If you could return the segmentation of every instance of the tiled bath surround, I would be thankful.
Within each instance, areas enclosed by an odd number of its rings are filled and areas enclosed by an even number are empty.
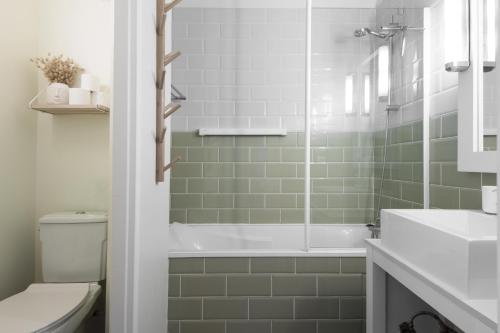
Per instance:
[[[328,333],[332,332],[353,333],[364,333],[365,303],[365,265],[364,258],[331,258],[291,257],[269,258],[260,258],[176,258],[170,260],[169,301],[169,333],[198,333],[202,332],[219,333]]]
[[[391,208],[395,209],[402,208],[423,208],[423,149],[422,122],[418,121],[413,123],[390,129],[388,139],[386,167],[385,176],[383,186],[381,204],[381,208]],[[376,163],[375,176],[375,200],[377,200],[379,191],[382,171],[383,151],[383,147],[385,139],[385,131],[379,131],[374,134],[375,139],[375,159]]]
[[[172,184],[171,222],[192,223],[303,223],[304,182],[303,178],[304,154],[302,133],[290,133],[285,137],[200,137],[193,133],[174,133],[172,154],[184,156],[185,161],[178,164],[173,173]],[[365,223],[371,219],[373,205],[373,182],[372,177],[373,161],[372,134],[362,133],[332,133],[314,135],[312,141],[312,223]]]
[[[457,171],[457,112],[439,114],[431,118],[430,137],[431,146],[430,167],[430,204],[432,208],[453,209],[481,209],[481,186],[496,186],[496,174],[480,173],[466,173]]]
[[[392,84],[392,104],[401,106],[397,112],[390,112],[385,179],[382,189],[382,197],[380,203],[380,208],[423,208],[423,109],[424,103],[423,86],[424,76],[423,69],[424,65],[423,52],[423,31],[412,31],[405,34],[405,49],[402,53],[402,34],[395,35],[392,57],[393,61]],[[385,103],[378,103],[374,116],[375,168],[375,205],[377,204],[383,163],[383,151],[385,136],[386,116]],[[419,9],[406,9],[402,11],[391,9],[378,9],[376,14],[378,27],[394,22],[413,27],[423,27],[423,11]],[[373,38],[375,45],[381,45],[385,43]]]
[[[303,223],[303,164],[305,28],[305,10],[292,8],[266,9],[179,8],[174,11],[174,47],[183,50],[183,58],[174,64],[173,83],[188,95],[188,101],[183,103],[183,111],[175,114],[173,122],[173,156],[181,155],[184,159],[173,172],[171,221],[194,223]],[[313,14],[313,93],[312,223],[367,223],[373,213],[373,156],[372,137],[369,131],[370,117],[355,115],[345,115],[344,82],[346,74],[356,72],[358,64],[370,54],[370,41],[366,39],[353,39],[352,32],[356,26],[370,26],[374,24],[375,11],[370,9],[314,9]],[[225,127],[248,128],[277,127],[286,128],[290,133],[284,138],[268,137],[220,137],[200,138],[194,132],[201,127]]]
[[[281,83],[242,83],[238,76],[270,69],[302,71],[298,58],[303,60],[302,33],[299,27],[303,25],[301,10],[260,10],[259,19],[255,10],[249,11],[226,10],[224,14],[215,9],[198,9],[180,9],[175,20],[175,42],[190,44],[182,61],[176,64],[174,75],[181,87],[196,91],[203,86],[213,86],[212,94],[193,94],[174,123],[175,137],[192,134],[184,132],[203,126],[214,127],[235,126],[261,126],[266,118],[275,126],[300,125],[302,100],[289,100],[290,95],[284,91],[291,88],[292,79]],[[431,10],[432,49],[430,87],[431,138],[431,172],[430,205],[434,208],[480,208],[480,186],[495,184],[494,176],[488,174],[458,173],[456,169],[456,149],[457,75],[443,70],[443,55],[442,2]],[[388,179],[384,185],[383,207],[400,208],[421,207],[421,170],[417,159],[420,139],[414,135],[419,135],[423,104],[423,32],[407,33],[405,56],[400,57],[401,38],[395,40],[396,51],[394,81],[394,98],[403,108],[391,117],[391,133],[407,132],[406,137],[397,139],[390,138]],[[326,76],[323,70],[337,63],[345,64],[350,52],[360,54],[367,44],[349,44],[347,50],[337,54],[323,41],[332,37],[320,32],[326,28],[336,30],[340,40],[348,40],[339,31],[350,34],[355,26],[364,25],[381,25],[394,20],[412,26],[423,26],[422,12],[408,9],[403,11],[385,10],[367,11],[341,11],[315,10],[315,31],[316,51],[325,54],[313,58],[317,76],[312,79],[317,84],[312,91],[321,91],[321,86],[329,86],[329,91],[342,91],[341,83],[332,77],[343,78],[345,74],[336,71]],[[368,199],[361,205],[359,201],[345,199],[347,195],[337,196],[338,182],[313,200],[316,209],[327,209],[330,221],[346,222],[346,213],[361,216],[370,215],[374,200]],[[294,25],[296,47],[275,55],[270,49],[270,45],[286,39],[283,29],[264,37],[256,32],[272,25]],[[379,186],[381,143],[384,113],[377,110],[374,131],[376,180],[364,173],[368,187]],[[344,104],[321,99],[318,92],[315,102],[314,124],[326,124],[324,116],[329,112],[340,117]],[[188,210],[209,208],[198,204],[204,192],[190,193],[187,179],[175,181],[186,186],[175,187],[186,199],[188,194],[194,194],[196,208],[174,207],[173,220],[188,221]],[[279,223],[297,221],[301,214],[300,204],[291,194],[279,213]],[[263,37],[263,49],[241,55],[244,45]],[[210,82],[206,79],[215,72],[228,74],[230,78],[227,82]],[[264,221],[278,221],[278,211],[261,211]],[[220,92],[231,86],[233,90],[250,92],[227,97]],[[221,223],[220,213],[212,210],[200,220],[205,223],[209,216]],[[256,92],[262,84],[275,93],[260,97]],[[221,215],[226,222],[239,214],[229,210]],[[214,43],[228,46],[210,54],[210,45]],[[257,222],[256,213],[252,219],[249,214],[243,214],[241,222]],[[324,129],[316,128],[312,132],[328,134]],[[191,216],[195,221],[200,212],[193,210]],[[286,62],[292,58],[296,58],[295,67]],[[238,188],[234,194],[233,204],[240,192]],[[371,39],[373,50],[379,41]],[[342,16],[350,20],[331,20]],[[297,189],[300,182],[298,174],[295,183]],[[339,204],[333,203],[333,197],[339,198]],[[336,124],[345,124],[336,117]],[[411,161],[402,161],[412,154]],[[280,159],[269,163],[286,162]],[[264,201],[264,206],[256,209],[268,209]],[[358,58],[350,65],[360,63]],[[212,155],[210,163],[217,162]],[[229,219],[224,219],[224,214],[229,214]],[[209,193],[216,193],[213,186]],[[312,166],[317,170],[324,166]],[[331,207],[332,203],[343,207]],[[208,183],[216,184],[212,178]],[[339,173],[346,169],[338,168]],[[300,197],[300,191],[294,197]],[[409,126],[413,132],[409,134]],[[403,148],[411,148],[410,152]]]

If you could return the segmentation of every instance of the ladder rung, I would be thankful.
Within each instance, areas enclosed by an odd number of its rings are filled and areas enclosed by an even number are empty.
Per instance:
[[[164,66],[166,66],[168,65],[181,55],[181,52],[179,51],[175,51],[170,53],[166,55],[165,54],[164,61]]]
[[[165,4],[165,10],[164,8],[165,13],[166,13],[176,6],[176,5],[182,1],[183,0],[173,0],[173,1],[167,4]]]
[[[182,107],[178,104],[174,103],[170,103],[165,109],[164,115],[164,119],[168,118],[171,115],[181,108]]]

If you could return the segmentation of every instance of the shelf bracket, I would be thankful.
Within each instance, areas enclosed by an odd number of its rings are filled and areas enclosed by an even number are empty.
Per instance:
[[[167,118],[177,111],[181,108],[181,105],[175,103],[171,103],[165,108],[164,119],[166,119]]]
[[[171,99],[174,100],[180,100],[184,101],[187,100],[187,97],[181,92],[172,84],[171,85]]]
[[[181,156],[177,156],[175,159],[165,166],[163,171],[165,172],[166,171],[170,169],[173,169],[178,162],[182,160]]]

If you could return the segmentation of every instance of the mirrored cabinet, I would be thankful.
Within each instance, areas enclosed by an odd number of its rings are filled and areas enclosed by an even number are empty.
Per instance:
[[[446,0],[446,20],[445,25],[446,47],[447,52],[445,67],[448,72],[459,72],[458,127],[458,170],[464,172],[496,172],[496,160],[498,121],[498,115],[500,103],[500,69],[497,68],[499,31],[497,15],[498,0],[467,1]]]

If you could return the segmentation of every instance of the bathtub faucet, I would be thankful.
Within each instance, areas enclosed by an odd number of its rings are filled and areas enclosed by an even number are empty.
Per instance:
[[[370,223],[366,225],[366,226],[369,230],[371,233],[371,239],[376,239],[380,238],[380,233],[381,229],[380,228],[380,224],[377,225],[377,224]]]

